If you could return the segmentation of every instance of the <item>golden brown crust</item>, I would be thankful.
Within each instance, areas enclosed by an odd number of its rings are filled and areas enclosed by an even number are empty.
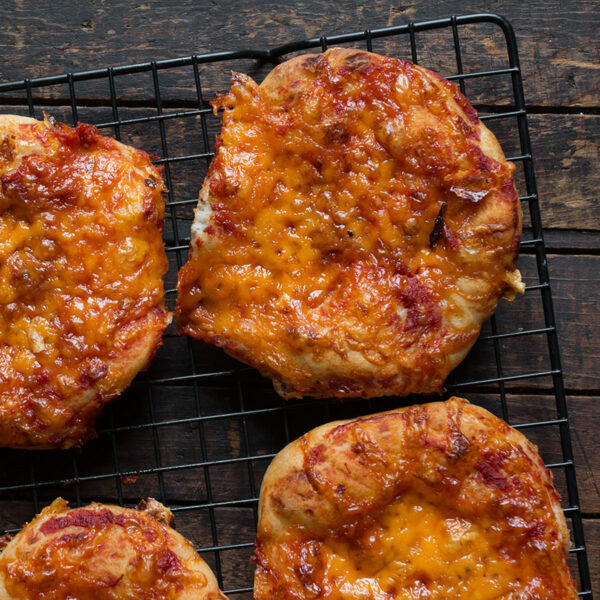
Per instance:
[[[259,86],[244,75],[234,74],[232,90],[215,105],[224,108],[223,129],[217,152],[202,189],[192,232],[190,259],[178,275],[178,320],[185,333],[219,346],[273,378],[276,389],[282,396],[362,396],[438,392],[450,370],[462,360],[477,338],[481,322],[492,314],[501,295],[510,298],[523,288],[515,266],[521,230],[521,209],[512,178],[513,166],[506,161],[498,143],[454,85],[417,65],[361,51],[335,48],[321,55],[301,55],[275,68]]]
[[[333,599],[362,597],[361,590],[368,585],[373,597],[402,598],[426,597],[433,600],[454,597],[575,599],[577,594],[567,566],[568,529],[552,479],[536,449],[523,435],[483,409],[456,397],[444,402],[415,406],[347,421],[339,421],[316,428],[280,451],[269,467],[262,483],[256,551],[255,599],[329,597]]]
[[[81,443],[94,435],[93,424],[104,404],[120,393],[150,361],[171,318],[164,306],[162,277],[168,267],[161,237],[164,207],[162,178],[145,153],[98,134],[96,128],[81,123],[75,130],[49,119],[43,121],[2,114],[0,126],[0,446],[31,448],[64,448]]]
[[[16,536],[0,554],[0,600],[124,600],[224,600],[212,571],[196,552],[188,540],[156,518],[152,511],[129,509],[116,506],[94,503],[79,509],[69,509],[66,502],[59,498],[47,507]],[[154,511],[164,514],[170,511],[152,498],[147,502]]]

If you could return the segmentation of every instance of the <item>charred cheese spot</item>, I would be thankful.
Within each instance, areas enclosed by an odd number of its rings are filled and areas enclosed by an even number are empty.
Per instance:
[[[472,120],[456,87],[433,74],[410,63],[356,51],[333,49],[318,57],[301,57],[276,68],[260,86],[244,75],[236,76],[231,91],[214,104],[224,109],[221,141],[202,190],[194,224],[191,257],[178,276],[178,320],[187,334],[215,344],[274,378],[286,396],[373,395],[439,391],[446,376],[473,344],[483,320],[492,313],[501,294],[521,287],[515,265],[520,229],[520,207],[513,184],[513,166],[506,162],[491,133],[482,145],[483,124]],[[289,332],[315,331],[309,343],[307,337]]]

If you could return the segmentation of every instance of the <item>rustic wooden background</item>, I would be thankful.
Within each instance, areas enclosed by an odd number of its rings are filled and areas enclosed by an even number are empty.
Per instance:
[[[539,193],[551,274],[585,530],[595,594],[600,597],[600,417],[600,315],[598,310],[600,254],[599,184],[600,72],[598,3],[591,1],[498,0],[478,3],[453,0],[392,2],[388,0],[321,2],[310,0],[287,3],[251,0],[200,2],[191,0],[134,2],[21,0],[0,3],[0,81],[4,81],[249,46],[270,46],[308,37],[366,29],[471,12],[496,12],[511,20],[518,39]],[[262,440],[258,423],[226,422],[205,429],[208,449],[199,453],[196,432],[180,432],[158,439],[154,430],[139,429],[140,449],[147,443],[162,443],[162,464],[172,460],[201,461],[240,451],[267,455],[278,450],[277,443]],[[169,480],[167,473],[156,490],[142,478],[116,484],[128,488],[127,497],[153,493],[182,501],[205,494],[205,480],[192,483],[190,474]],[[157,390],[148,405],[153,420],[193,415],[193,393],[189,388],[166,388]],[[516,390],[511,400],[521,421],[545,417],[538,413],[549,399],[547,382]],[[219,544],[234,543],[242,537],[252,538],[252,514],[246,509],[222,507],[229,512],[218,535]],[[110,112],[102,98],[107,96],[91,87],[80,89],[85,105],[81,117],[94,122],[110,120]],[[1,527],[16,527],[31,516],[31,503],[12,500],[0,503]],[[1,485],[30,480],[22,473],[20,453],[0,453]],[[240,476],[232,465],[213,475],[214,501],[230,497]],[[169,80],[164,102],[166,107],[190,106],[189,88],[175,76]],[[484,66],[498,48],[493,37],[466,52],[471,71]],[[111,472],[111,444],[119,433],[91,445],[87,459]],[[539,368],[535,345],[528,342],[512,347],[514,365],[530,364],[532,369]],[[143,111],[145,90],[133,83],[123,93],[125,111]],[[148,464],[149,457],[132,443],[118,468],[131,471]],[[204,390],[216,413],[234,400],[229,391],[214,386]],[[247,550],[235,551],[235,556],[223,557],[224,570],[248,571]],[[517,301],[509,319],[527,319],[540,308],[532,300]],[[49,93],[44,102],[54,114],[69,116],[63,95]],[[113,498],[95,479],[79,487],[78,494]],[[56,479],[72,475],[71,457],[52,460]],[[210,526],[197,520],[183,518],[183,532],[197,538],[199,528]],[[425,56],[444,65],[444,45],[425,48]],[[510,101],[499,86],[496,106],[478,106],[484,113]],[[127,409],[120,402],[109,418],[127,422]],[[534,275],[533,257],[524,255],[521,261],[522,271]],[[483,377],[488,356],[467,366]],[[200,177],[196,176],[180,194],[194,197]],[[475,85],[467,93],[474,103],[486,93]],[[215,84],[205,90],[207,99],[223,84],[215,74]],[[251,475],[259,486],[264,461]],[[47,490],[69,496],[72,487]],[[178,374],[175,365],[164,367],[166,375]],[[169,363],[169,342],[161,354]],[[131,142],[144,137],[132,130]],[[187,136],[175,127],[169,135]],[[16,104],[16,93],[4,104]],[[1,106],[2,110],[18,110],[15,106]],[[542,433],[535,440],[544,446]],[[260,423],[268,423],[268,412]]]

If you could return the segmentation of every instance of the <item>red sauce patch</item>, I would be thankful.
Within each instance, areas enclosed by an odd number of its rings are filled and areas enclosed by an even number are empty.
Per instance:
[[[65,516],[52,518],[44,522],[40,527],[40,531],[47,535],[68,527],[95,528],[103,528],[116,522],[114,513],[107,509],[102,509],[97,511],[84,509],[74,509]]]
[[[309,453],[308,458],[309,465],[313,466],[320,463],[324,462],[326,458],[325,455],[326,447],[324,444],[320,444],[311,448]]]
[[[235,231],[236,227],[225,205],[221,203],[215,203],[211,205],[213,212],[214,224],[226,233],[232,233]],[[211,180],[211,186],[213,181],[221,181],[219,180]]]
[[[437,329],[441,324],[441,311],[439,307],[433,300],[423,285],[422,286],[416,277],[411,277],[408,281],[402,288],[397,290],[397,295],[408,312],[404,326],[404,330],[411,330],[420,327],[427,329]]]
[[[156,541],[157,537],[157,532],[150,528],[145,528],[142,530],[142,534],[146,540],[152,543]]]
[[[175,553],[166,547],[165,549],[161,550],[157,558],[156,563],[159,569],[164,573],[170,573],[176,570],[181,570],[182,565],[179,559]]]
[[[120,479],[122,484],[127,485],[133,484],[136,483],[139,478],[139,476],[122,476]]]
[[[492,485],[503,491],[510,489],[511,485],[503,471],[502,467],[507,457],[499,451],[494,453],[487,453],[480,457],[475,465],[475,469],[480,473],[484,482],[489,485]]]

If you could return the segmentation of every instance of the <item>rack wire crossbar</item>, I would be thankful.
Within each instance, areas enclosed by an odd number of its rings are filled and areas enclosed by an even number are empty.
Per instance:
[[[213,154],[211,136],[219,125],[205,99],[205,68],[227,62],[252,61],[258,71],[305,49],[325,50],[332,44],[358,44],[371,51],[382,42],[390,55],[400,47],[418,64],[421,53],[420,38],[434,32],[451,33],[454,68],[443,74],[464,90],[483,81],[491,90],[480,105],[498,105],[492,83],[507,80],[510,84],[510,98],[490,114],[481,115],[489,124],[510,123],[518,142],[511,159],[521,171],[521,201],[530,221],[531,237],[522,241],[535,274],[522,301],[542,315],[538,323],[521,316],[522,325],[503,328],[500,312],[489,321],[478,342],[483,359],[471,358],[449,378],[447,390],[469,389],[470,399],[485,406],[527,434],[543,433],[536,441],[560,488],[572,533],[580,597],[592,596],[554,314],[517,46],[511,23],[496,14],[473,14],[313,38],[274,47],[224,51],[0,83],[0,101],[14,110],[39,118],[42,108],[59,113],[75,124],[85,111],[85,119],[118,139],[145,148],[153,143],[167,186],[165,244],[172,267],[165,281],[168,303],[174,300],[176,272],[185,261],[195,195]],[[98,424],[99,437],[79,450],[35,452],[0,450],[0,525],[11,533],[59,494],[78,505],[94,500],[130,505],[151,494],[176,511],[178,525],[210,563],[225,594],[251,598],[252,568],[248,559],[255,533],[259,482],[268,462],[283,445],[313,426],[335,418],[346,418],[417,402],[422,398],[392,398],[343,402],[334,400],[283,403],[253,371],[190,339],[167,332],[162,348],[148,372],[139,376],[133,386],[107,408]],[[500,32],[507,52],[501,63],[467,70],[470,47],[485,37]],[[509,343],[523,344],[536,339],[531,347],[533,370],[511,364]],[[181,89],[192,90],[193,99],[173,100],[161,78],[171,73]],[[538,404],[540,412],[524,420],[514,413],[521,393],[531,393],[532,411]],[[104,83],[107,89],[92,101],[78,98],[77,86]],[[143,100],[132,102],[126,93],[118,93],[122,80],[145,92]],[[180,189],[181,178],[191,177],[194,188]],[[172,136],[171,125],[183,126]]]

